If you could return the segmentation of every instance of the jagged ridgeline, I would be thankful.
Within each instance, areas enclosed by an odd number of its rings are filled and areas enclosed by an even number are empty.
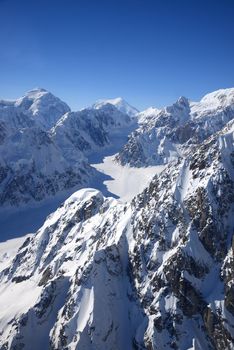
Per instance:
[[[120,151],[116,158],[122,165],[128,165],[136,167],[164,164],[181,156],[184,156],[190,147],[201,143],[207,138],[223,128],[229,121],[233,119],[234,111],[234,88],[222,89],[206,95],[198,102],[193,102],[184,97],[179,98],[173,105],[164,108],[160,110],[154,108],[150,108],[138,114],[139,128],[131,134],[127,143]]]
[[[83,189],[75,193],[54,213],[48,217],[43,226],[33,237],[27,239],[14,258],[12,264],[1,273],[0,324],[1,332],[0,339],[1,349],[23,349],[27,350],[56,349],[108,350],[157,349],[201,350],[212,349],[234,349],[234,199],[234,122],[230,121],[226,126],[195,146],[189,147],[186,153],[169,163],[161,174],[153,179],[147,188],[130,203],[123,203],[111,198],[105,198],[99,191],[92,189]]]

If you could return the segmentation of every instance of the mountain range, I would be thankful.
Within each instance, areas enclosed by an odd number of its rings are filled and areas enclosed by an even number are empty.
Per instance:
[[[42,88],[30,92],[17,101],[0,101],[0,142],[1,166],[0,170],[1,206],[6,208],[25,205],[56,195],[62,190],[79,188],[57,210],[46,218],[44,224],[35,234],[27,236],[18,251],[11,256],[7,255],[0,265],[0,350],[34,349],[73,350],[77,349],[88,350],[160,350],[165,349],[192,350],[234,350],[234,89],[222,89],[204,96],[200,102],[193,102],[182,96],[171,106],[160,109],[152,107],[141,113],[121,99],[99,101],[92,106],[77,112],[71,112],[67,105]],[[89,181],[97,176],[97,170],[90,165],[88,156],[111,146],[111,134],[116,130],[122,131],[132,125],[134,129],[130,134],[126,143],[115,156],[114,162],[122,167],[140,168],[164,164],[164,170],[152,178],[143,191],[127,202],[104,196],[100,190],[89,187]]]
[[[160,110],[152,108],[140,113],[140,127],[131,134],[128,142],[120,151],[117,160],[123,165],[129,164],[131,166],[139,167],[148,165],[165,164],[187,152],[188,148],[198,145],[210,136],[224,127],[229,121],[233,119],[234,109],[234,89],[222,89],[206,95],[202,98],[200,102],[193,102],[182,96],[171,106],[166,107]]]
[[[133,121],[129,115],[118,110],[114,105],[107,103],[97,108],[88,108],[78,112],[71,112],[69,107],[63,102],[44,89],[36,89],[29,92],[24,96],[15,101],[0,101],[0,204],[2,209],[22,208],[26,205],[32,205],[72,189],[74,190],[88,185],[95,176],[97,171],[89,165],[86,155],[101,148],[110,145],[110,135],[115,130],[129,126]]]

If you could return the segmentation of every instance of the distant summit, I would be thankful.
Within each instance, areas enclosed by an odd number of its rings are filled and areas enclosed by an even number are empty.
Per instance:
[[[93,104],[92,108],[99,109],[103,107],[103,106],[107,104],[111,104],[115,106],[118,110],[130,116],[131,117],[135,117],[139,112],[136,108],[132,106],[122,98],[120,97],[116,97],[118,98],[108,99],[102,99]]]
[[[69,106],[44,88],[36,88],[27,92],[24,96],[20,98],[15,101],[15,107],[21,107],[25,110],[28,110],[37,121],[40,125],[46,129],[50,129],[64,114],[70,111]]]

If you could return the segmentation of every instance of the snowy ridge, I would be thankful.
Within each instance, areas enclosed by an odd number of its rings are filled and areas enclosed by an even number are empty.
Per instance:
[[[147,108],[147,109],[143,111],[138,113],[137,115],[138,123],[141,124],[145,123],[149,120],[155,118],[156,116],[161,110],[154,107],[151,107]]]
[[[14,258],[11,265],[0,274],[0,316],[2,332],[0,342],[3,349],[30,348],[33,340],[36,349],[116,349],[191,349],[233,349],[234,339],[233,247],[234,181],[234,124],[232,120],[220,131],[208,138],[186,156],[168,164],[161,174],[153,179],[147,188],[130,203],[124,204],[110,198],[106,198],[96,189],[82,189],[73,195],[48,218],[36,235],[27,239]],[[10,310],[4,307],[10,292],[12,303]],[[16,298],[26,289],[28,293],[23,293],[20,306]],[[38,331],[32,334],[32,328],[36,326]]]
[[[139,128],[131,134],[128,142],[120,151],[116,159],[123,165],[128,164],[136,167],[165,164],[177,158],[187,152],[190,146],[199,144],[216,132],[222,129],[234,117],[234,88],[230,89],[223,89],[209,94],[203,97],[200,102],[192,102],[184,97],[180,97],[172,106],[166,107],[160,111],[142,112],[140,117],[141,123]]]

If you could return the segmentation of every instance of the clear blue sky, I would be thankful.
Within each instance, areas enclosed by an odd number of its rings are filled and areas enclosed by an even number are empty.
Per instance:
[[[14,98],[35,87],[44,87],[67,102],[74,110],[89,105],[97,99],[121,96],[140,109],[153,105],[158,106],[169,104],[182,95],[196,100],[206,93],[216,89],[234,86],[234,0],[98,0],[0,0],[0,98]]]

